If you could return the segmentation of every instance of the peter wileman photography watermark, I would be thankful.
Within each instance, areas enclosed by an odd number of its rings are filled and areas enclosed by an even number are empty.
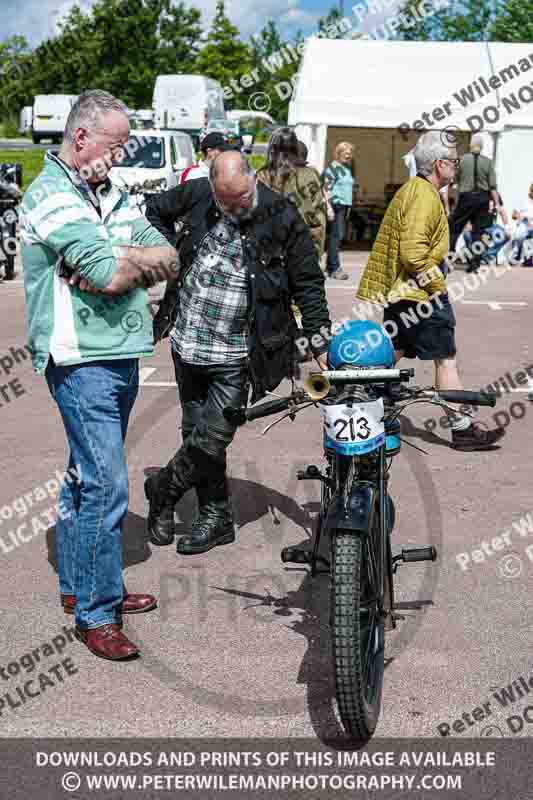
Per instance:
[[[428,18],[450,5],[450,0],[421,0],[410,7],[410,17],[402,11],[395,10],[387,17],[383,19],[370,30],[365,32],[359,32],[358,28],[373,15],[384,16],[394,5],[394,0],[369,0],[368,4],[356,3],[351,7],[352,17],[343,16],[313,34],[318,37],[350,39],[356,37],[363,40],[375,40],[393,38],[401,28],[407,29],[414,26],[418,21]],[[238,78],[232,78],[223,90],[225,100],[239,100],[239,93],[261,83],[263,79],[259,71],[273,75],[286,66],[292,65],[296,67],[306,47],[307,39],[294,45],[286,44],[263,60],[260,68],[256,68]],[[256,91],[249,97],[248,106],[252,111],[269,112],[272,106],[272,97],[266,91]],[[297,84],[299,74],[295,73],[290,79],[278,82],[272,89],[282,102],[290,98]]]
[[[26,392],[19,378],[10,377],[20,364],[24,363],[31,355],[31,348],[27,345],[22,348],[10,346],[9,351],[0,356],[0,381],[5,378],[5,382],[0,382],[0,408],[5,406],[24,395]]]
[[[533,512],[527,511],[518,520],[511,522],[511,527],[507,528],[489,540],[483,540],[467,551],[458,553],[455,558],[462,572],[470,572],[477,564],[481,564],[495,558],[499,553],[512,547],[526,538],[533,535]],[[523,570],[521,557],[513,553],[508,553],[496,560],[496,565],[499,576],[505,579],[511,579],[520,576]],[[524,552],[530,562],[533,562],[533,544],[526,547]]]
[[[62,658],[63,650],[75,639],[75,629],[63,626],[61,633],[57,635],[49,642],[45,642],[4,665],[0,665],[0,679],[5,682],[9,681],[13,678],[25,679],[21,684],[11,687],[0,695],[0,717],[25,705],[33,699],[42,695],[50,689],[54,688],[64,683],[65,679],[78,673],[78,669],[75,665],[71,657]],[[60,660],[49,667],[47,660],[52,656],[59,656]],[[41,671],[36,672],[38,664]]]
[[[411,130],[421,133],[436,127],[448,117],[453,117],[455,110],[468,108],[472,106],[522,75],[533,69],[533,53],[527,57],[523,57],[516,63],[510,63],[496,73],[486,76],[480,76],[452,94],[454,98],[437,106],[431,111],[421,112],[418,118],[411,123],[403,122],[398,126],[398,130],[406,139]],[[504,114],[510,115],[533,102],[533,82],[528,82],[513,91],[498,98],[498,105],[488,104],[481,110],[481,114],[473,114],[465,119],[470,132],[479,132],[489,125],[499,123]],[[460,128],[449,126],[445,129],[448,131],[447,141],[442,141],[449,146],[454,146],[457,142],[457,134]]]
[[[405,299],[410,292],[430,287],[433,280],[440,280],[449,270],[453,270],[453,265],[459,256],[450,252],[447,257],[443,266],[433,266],[428,270],[408,279],[389,292],[387,296],[380,293],[375,294],[375,302],[357,299],[351,310],[351,316],[333,324],[331,333],[323,327],[310,341],[304,336],[299,337],[295,343],[301,356],[308,356],[313,349],[323,347],[354,318],[362,320],[371,319],[393,304]],[[494,264],[481,264],[477,272],[464,274],[448,279],[445,291],[438,291],[431,295],[428,300],[419,301],[407,311],[400,313],[402,323],[408,327],[419,324],[421,320],[429,318],[437,308],[442,309],[449,300],[456,302],[462,299],[467,291],[475,291],[485,284],[490,278],[499,278],[514,267],[511,258],[505,266],[499,267]],[[366,334],[367,347],[378,347],[384,334],[391,340],[398,334],[398,325],[392,320],[387,320],[381,323],[383,334],[373,331]],[[484,252],[485,248],[490,245],[479,241],[473,249],[474,253]]]
[[[456,720],[440,722],[436,727],[441,736],[446,737],[465,733],[469,735],[474,735],[472,729],[491,718],[503,709],[509,710],[509,708],[533,693],[533,674],[520,674],[519,676],[500,688],[492,690],[491,699],[481,702],[472,709],[465,710]],[[509,731],[514,735],[522,731],[525,724],[533,724],[533,705],[528,704],[518,712],[505,717],[503,730],[492,718],[488,725],[484,725],[479,734],[484,737],[496,737],[505,735],[505,731]]]
[[[92,320],[101,318],[105,319],[108,325],[114,326],[115,322],[119,322],[121,327],[126,334],[135,333],[139,332],[143,326],[143,316],[139,311],[135,310],[122,311],[131,303],[131,298],[128,294],[116,297],[106,297],[103,299],[96,298],[89,301],[91,304],[79,310],[77,315],[81,322],[85,327],[89,326]]]
[[[68,519],[71,515],[71,511],[65,508],[62,503],[55,503],[45,510],[40,512],[25,520],[32,508],[42,502],[58,496],[63,482],[69,483],[81,480],[81,464],[64,472],[56,470],[55,476],[42,485],[35,488],[16,498],[10,503],[0,507],[0,551],[3,555],[7,555],[28,542],[54,525],[58,516],[62,519]],[[2,527],[7,522],[7,529]]]
[[[509,396],[520,387],[528,387],[532,390],[526,395],[528,403],[533,405],[533,364],[528,364],[512,373],[506,372],[504,376],[501,375],[479,391],[486,394],[495,394],[500,399],[505,396]],[[508,410],[499,410],[493,414],[493,419],[496,426],[507,428],[513,420],[520,420],[526,416],[528,405],[524,402],[514,399]],[[434,432],[438,426],[443,429],[451,428],[452,420],[448,415],[444,415],[438,421],[433,418],[429,418],[424,421],[424,427],[430,432]],[[458,407],[459,413],[467,413],[468,409],[477,411],[478,407],[474,405],[466,406]]]

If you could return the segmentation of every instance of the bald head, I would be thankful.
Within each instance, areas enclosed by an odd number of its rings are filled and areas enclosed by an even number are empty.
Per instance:
[[[232,184],[241,177],[245,176],[248,177],[253,176],[253,171],[247,159],[237,151],[226,151],[219,154],[212,162],[210,166],[210,177],[211,181],[214,186]]]
[[[242,219],[247,217],[257,204],[257,198],[255,174],[246,158],[236,151],[228,151],[220,154],[211,162],[209,176],[216,200],[222,211],[229,216]]]

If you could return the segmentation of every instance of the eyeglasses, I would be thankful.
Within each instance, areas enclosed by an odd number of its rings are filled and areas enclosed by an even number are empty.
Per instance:
[[[447,158],[442,158],[438,160],[445,161],[446,161],[452,164],[453,164],[454,167],[458,167],[460,163],[460,159],[458,158],[453,159]]]

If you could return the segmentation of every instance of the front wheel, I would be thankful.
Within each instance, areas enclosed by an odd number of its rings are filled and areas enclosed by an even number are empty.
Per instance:
[[[382,595],[379,564],[373,550],[372,532],[363,535],[350,531],[340,530],[332,533],[331,612],[332,641],[337,703],[344,728],[352,738],[365,741],[370,738],[376,728],[380,711],[384,671],[385,619],[382,610]]]

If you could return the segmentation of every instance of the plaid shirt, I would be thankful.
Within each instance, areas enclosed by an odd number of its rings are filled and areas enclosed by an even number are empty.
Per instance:
[[[245,359],[248,353],[248,285],[246,272],[243,268],[243,252],[239,225],[227,217],[223,217],[204,237],[200,244],[197,256],[186,275],[180,293],[180,304],[174,329],[170,334],[172,345],[184,362],[199,365],[209,365]]]

